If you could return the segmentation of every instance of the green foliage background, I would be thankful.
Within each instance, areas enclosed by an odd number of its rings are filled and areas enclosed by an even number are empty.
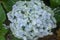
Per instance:
[[[5,21],[6,19],[7,21],[6,15],[8,12],[12,10],[12,6],[17,2],[15,1],[20,1],[18,0],[0,0],[0,40],[6,40],[5,36],[6,34],[9,30],[4,28],[3,24]],[[47,4],[53,9],[59,7],[60,7],[60,0],[47,0],[46,1],[44,0],[43,1],[48,3],[45,4]],[[55,10],[59,12],[55,12],[55,17],[57,21],[57,23],[60,23],[60,11],[57,10],[60,10],[60,8],[57,8],[59,9]],[[18,39],[13,36],[12,35],[12,40],[21,40],[19,39]],[[49,4],[48,1],[50,2]],[[23,0],[23,1],[24,1],[25,0]]]

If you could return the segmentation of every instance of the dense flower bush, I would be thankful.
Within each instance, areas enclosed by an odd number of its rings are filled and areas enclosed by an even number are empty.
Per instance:
[[[8,18],[11,22],[10,25],[9,25],[12,32],[15,37],[20,38],[24,40],[35,40],[40,37],[43,37],[48,35],[52,35],[53,33],[52,34],[51,29],[55,28],[56,26],[56,21],[54,17],[54,13],[51,9],[51,8],[46,6],[43,2],[44,1],[39,0],[41,1],[37,0],[33,0],[29,1],[19,1],[15,3],[17,4],[13,5],[12,11],[11,11],[7,14]]]

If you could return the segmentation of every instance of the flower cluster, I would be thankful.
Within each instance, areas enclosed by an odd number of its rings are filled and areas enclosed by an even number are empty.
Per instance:
[[[56,21],[55,20],[53,10],[52,12],[51,8],[47,7],[43,2],[44,1],[38,1],[34,0],[36,1],[30,0],[32,1],[19,1],[15,3],[17,4],[13,5],[13,7],[12,11],[11,11],[7,14],[8,18],[11,22],[10,25],[9,25],[12,32],[15,37],[20,38],[24,40],[35,40],[40,37],[45,37],[43,36],[51,35],[52,34],[51,29],[55,28],[56,26]]]

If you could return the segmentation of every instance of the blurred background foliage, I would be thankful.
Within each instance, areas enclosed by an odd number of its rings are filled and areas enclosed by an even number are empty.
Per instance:
[[[6,29],[4,28],[3,23],[5,23],[8,24],[8,20],[6,15],[10,11],[12,10],[12,7],[16,2],[20,0],[0,0],[0,40],[10,40],[11,39],[11,40],[21,40],[14,37],[12,34],[12,33],[11,34],[9,29]],[[58,30],[60,28],[60,0],[43,0],[46,5],[52,8],[54,11],[55,12],[55,17],[57,21],[57,27],[55,31]],[[28,2],[29,0],[27,0]],[[11,38],[9,36],[11,36]],[[24,1],[24,0],[21,1]],[[54,9],[55,9],[55,10]],[[9,38],[8,37],[9,37]],[[10,38],[10,39],[9,38]]]

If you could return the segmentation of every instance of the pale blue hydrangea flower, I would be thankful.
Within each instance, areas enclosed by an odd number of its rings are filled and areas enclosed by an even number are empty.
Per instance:
[[[13,7],[12,11],[11,11],[7,14],[8,18],[11,22],[10,25],[9,25],[12,32],[15,37],[20,38],[24,40],[36,40],[40,37],[43,37],[48,35],[52,35],[53,33],[52,34],[51,29],[55,28],[56,26],[56,19],[55,21],[53,10],[52,12],[51,8],[47,7],[43,2],[44,1],[39,0],[41,1],[37,0],[34,0],[36,1],[33,0],[29,1],[19,1],[15,3],[17,4],[13,5]]]

